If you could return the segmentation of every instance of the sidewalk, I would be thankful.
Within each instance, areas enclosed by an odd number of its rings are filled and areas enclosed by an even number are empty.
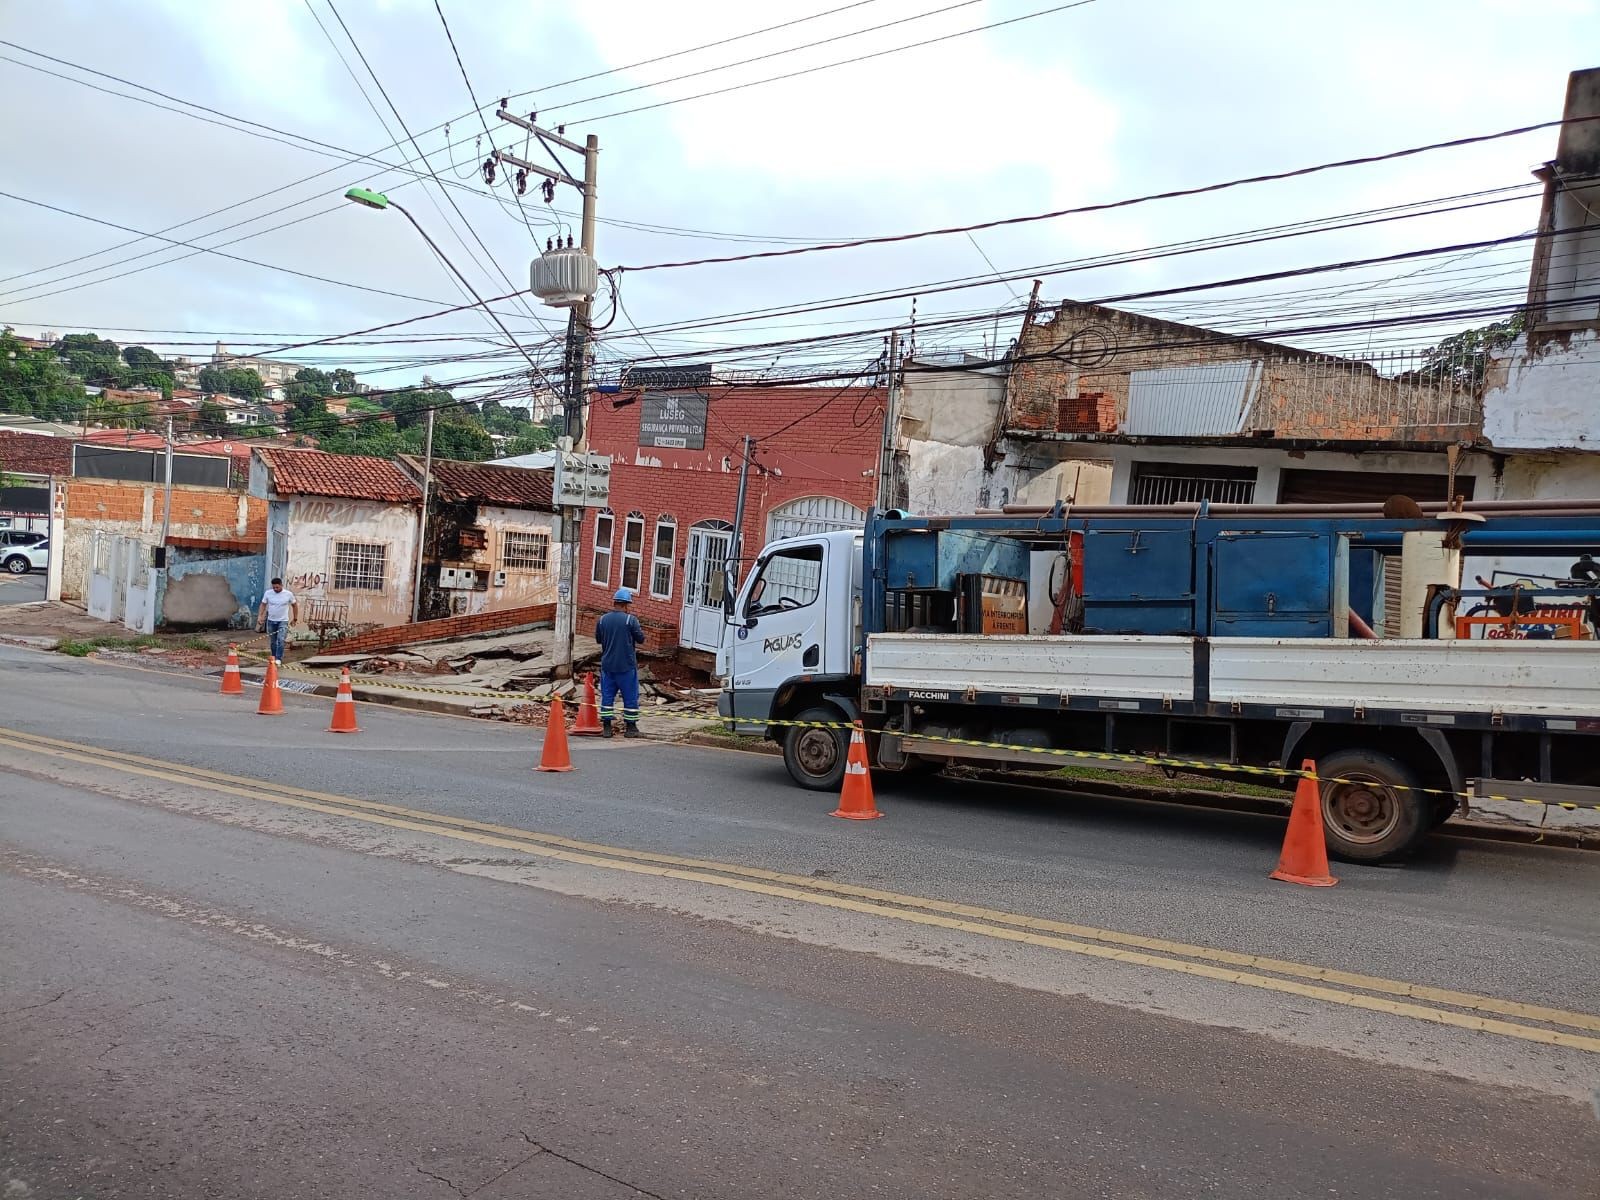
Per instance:
[[[90,616],[83,609],[59,602],[40,601],[32,603],[0,606],[0,640],[49,650],[62,640],[114,636],[132,638],[138,636],[120,624],[105,622]]]

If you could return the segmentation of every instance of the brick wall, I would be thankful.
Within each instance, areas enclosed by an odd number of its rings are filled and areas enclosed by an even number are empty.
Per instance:
[[[493,631],[554,622],[555,607],[552,603],[422,622],[373,630],[332,644],[326,649],[328,653],[376,652],[421,642],[461,638]]]
[[[808,387],[738,388],[708,387],[708,424],[704,450],[639,447],[640,402],[614,407],[617,396],[594,396],[588,436],[592,450],[613,456],[610,508],[615,518],[611,568],[604,583],[593,582],[596,512],[585,513],[577,565],[580,632],[591,633],[594,621],[612,606],[612,595],[620,584],[626,519],[630,511],[643,514],[644,534],[639,588],[633,608],[647,635],[646,649],[657,652],[677,647],[685,583],[685,562],[691,525],[714,520],[732,523],[736,505],[742,437],[747,432],[758,441],[749,477],[743,535],[745,560],[749,561],[765,543],[770,511],[792,500],[819,496],[834,497],[864,509],[873,503],[885,392],[867,387]],[[670,594],[651,596],[652,554],[658,521],[666,515],[677,523]]]
[[[1116,431],[1118,424],[1117,414],[1114,402],[1103,392],[1081,392],[1075,396],[1059,398],[1056,431],[1074,433],[1107,433]]]
[[[197,527],[198,531],[183,536],[264,539],[266,534],[266,501],[222,488],[173,487],[172,524],[175,532],[181,526]],[[76,477],[67,482],[65,518],[112,522],[141,522],[149,511],[159,523],[164,497],[164,486],[157,484]],[[245,504],[244,527],[240,529],[240,500]]]
[[[1274,343],[1245,339],[1090,304],[1067,303],[1037,316],[1022,332],[1007,392],[1007,429],[1023,432],[1107,433],[1119,430],[1127,415],[1131,371],[1256,360],[1264,364],[1259,394],[1244,434],[1269,431],[1278,437],[1341,440],[1454,442],[1470,436],[1481,421],[1481,403],[1469,395],[1391,370],[1386,378],[1366,363],[1307,353]]]

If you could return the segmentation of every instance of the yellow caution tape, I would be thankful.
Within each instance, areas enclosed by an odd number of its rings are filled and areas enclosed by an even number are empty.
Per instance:
[[[912,735],[919,740],[955,746],[1013,751],[1070,760],[1112,762],[1168,769],[1210,771],[1268,778],[1280,783],[1302,777],[1313,781],[1346,784],[1364,782],[1340,777],[1327,777],[1301,769],[1264,767],[1207,760],[1076,749],[1027,746],[995,741],[957,738],[918,732]],[[1475,794],[1446,789],[1391,784],[1391,791],[1409,791],[1441,798],[1498,801],[1574,811],[1600,811],[1600,806],[1494,794]],[[467,697],[487,702],[548,703],[529,694],[510,693],[498,694],[400,683],[352,675],[352,683],[397,690]],[[660,712],[647,709],[631,710],[598,706],[602,720],[620,713],[625,721],[642,717],[733,724],[732,718],[699,713]],[[746,723],[778,728],[817,728],[850,732],[857,724],[849,721],[819,722],[775,719],[752,719]],[[337,680],[339,673],[309,668],[295,668],[299,672]]]

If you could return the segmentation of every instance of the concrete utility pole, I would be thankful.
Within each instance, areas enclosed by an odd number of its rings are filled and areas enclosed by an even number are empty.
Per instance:
[[[165,446],[165,480],[161,542],[163,561],[170,529],[173,492],[173,445],[174,427],[173,418],[169,416],[166,423]]]
[[[888,392],[884,415],[876,493],[876,507],[881,511],[896,507],[894,481],[899,399],[898,365],[899,337],[898,331],[892,331],[888,353]]]
[[[596,200],[599,144],[597,136],[590,134],[582,146],[505,110],[503,103],[496,116],[528,131],[544,145],[560,168],[560,162],[550,144],[584,155],[584,171],[581,183],[562,169],[553,170],[497,150],[494,159],[579,189],[582,196],[580,247],[592,260],[595,253]],[[564,355],[563,431],[573,452],[586,453],[587,362],[591,335],[592,297],[587,297],[570,308]],[[551,673],[555,678],[571,677],[574,655],[577,606],[577,565],[583,508],[565,505],[562,510],[562,549]]]
[[[431,405],[428,409],[422,489],[422,504],[419,523],[418,543],[413,583],[413,603],[410,620],[414,623],[420,619],[421,588],[425,554],[431,484],[431,469],[436,409]]]
[[[736,588],[739,576],[739,566],[743,557],[743,524],[746,508],[747,481],[755,444],[753,437],[747,433],[743,439],[741,467],[736,499],[733,536],[731,544],[732,569],[725,571],[724,587],[731,591]]]

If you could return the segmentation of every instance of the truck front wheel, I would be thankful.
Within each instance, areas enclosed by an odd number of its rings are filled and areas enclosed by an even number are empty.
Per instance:
[[[832,707],[818,706],[802,711],[794,720],[799,723],[789,728],[783,742],[785,766],[796,783],[810,790],[837,791],[841,787],[848,751],[848,736],[844,714]]]
[[[1404,855],[1415,846],[1432,824],[1432,798],[1421,790],[1421,778],[1406,764],[1388,755],[1368,750],[1344,750],[1329,755],[1316,763],[1328,849],[1336,857],[1357,863],[1378,863]]]

